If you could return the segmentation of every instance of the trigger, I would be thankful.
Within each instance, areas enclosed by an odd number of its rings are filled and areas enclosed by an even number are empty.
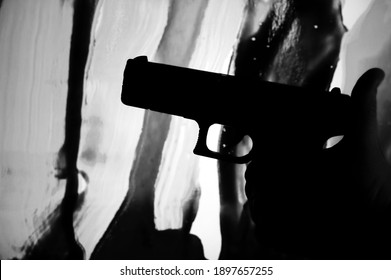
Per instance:
[[[253,147],[253,143],[252,138],[242,131],[232,127],[225,126],[222,131],[220,138],[220,144],[219,151],[222,153],[232,155],[238,157],[242,157],[248,155],[251,151]]]
[[[235,149],[243,139],[244,135],[244,134],[237,130],[225,125],[220,136],[220,145],[219,149],[223,151],[221,152],[228,153],[233,153]]]
[[[193,153],[197,155],[206,156],[210,152],[207,146],[207,137],[210,124],[198,123],[199,129],[198,137],[195,148],[194,147]]]
[[[210,131],[210,128],[214,128],[214,125],[203,123],[199,123],[199,133],[195,148],[194,147],[193,153],[197,155],[203,156],[216,159],[239,164],[247,163],[251,160],[252,156],[252,150],[251,148],[247,151],[243,153],[238,153],[225,150],[226,151],[221,151],[217,152],[210,149],[207,144],[208,135]],[[217,129],[219,130],[215,130],[216,139],[218,141],[221,129]],[[238,136],[238,142],[240,142],[240,138]],[[218,128],[222,126],[217,125]],[[245,134],[241,134],[242,137]],[[252,139],[249,136],[248,139]],[[236,151],[233,148],[232,151]],[[251,146],[252,148],[252,141]]]

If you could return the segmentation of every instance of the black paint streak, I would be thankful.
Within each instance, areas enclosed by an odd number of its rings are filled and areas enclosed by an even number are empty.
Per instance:
[[[256,33],[251,36],[250,37],[246,30],[246,23],[242,32],[243,36],[240,40],[236,54],[235,63],[235,76],[257,76],[262,77],[271,63],[278,51],[279,47],[292,25],[294,18],[294,9],[291,8],[291,1],[284,1],[285,5],[275,3],[266,17],[266,18]],[[246,8],[249,10],[249,14],[255,7],[249,3]]]
[[[51,225],[50,232],[39,241],[37,245],[27,257],[31,259],[84,259],[84,251],[81,245],[76,241],[73,223],[73,216],[74,212],[79,205],[80,200],[78,194],[78,176],[79,172],[76,166],[79,147],[81,123],[82,119],[81,112],[83,95],[84,73],[89,52],[90,38],[93,19],[98,0],[76,0],[74,3],[74,11],[69,63],[68,90],[65,123],[65,138],[64,143],[58,154],[57,165],[57,179],[67,179],[65,193],[59,209],[59,220]]]
[[[276,82],[300,86],[309,86],[324,90],[328,90],[331,81],[337,64],[342,37],[346,30],[342,23],[341,6],[335,1],[323,0],[314,2],[297,0],[276,0],[272,5],[265,19],[254,34],[245,29],[252,25],[246,21],[254,21],[250,16],[245,22],[235,58],[235,64],[236,68],[235,75],[258,76],[267,80],[271,79]],[[255,6],[248,4],[248,15]]]
[[[138,142],[131,172],[129,178],[129,188],[125,198],[116,214],[105,233],[97,245],[91,257],[93,259],[118,259],[137,258],[146,251],[141,249],[137,250],[133,248],[135,244],[147,248],[151,246],[150,232],[154,231],[154,215],[153,211],[154,207],[153,203],[154,199],[154,186],[161,160],[164,143],[168,133],[171,117],[167,115],[163,115],[150,111],[146,111],[142,128],[142,132]]]
[[[198,238],[180,230],[176,230],[156,231],[154,221],[154,198],[155,184],[161,162],[163,148],[170,128],[171,116],[151,111],[147,111],[144,118],[143,129],[136,149],[136,153],[129,179],[129,188],[124,200],[107,230],[97,245],[90,259],[198,259],[203,258],[203,252],[201,243]]]
[[[81,121],[82,120],[81,113],[83,95],[84,75],[89,50],[90,38],[92,23],[93,18],[97,1],[92,0],[88,1],[82,0],[77,0],[74,4],[74,8],[73,25],[71,42],[69,70],[68,87],[68,94],[66,112],[65,140],[63,148],[65,151],[67,158],[67,172],[76,172],[76,162],[79,148]]]
[[[84,253],[82,248],[78,249],[81,245],[77,246],[75,236],[73,224],[73,214],[77,205],[78,195],[78,171],[76,166],[80,140],[80,135],[82,116],[81,116],[83,93],[84,75],[89,49],[92,24],[96,6],[98,0],[76,0],[74,4],[73,26],[71,40],[68,85],[68,94],[66,110],[65,131],[65,140],[62,149],[65,155],[66,163],[66,167],[65,172],[67,180],[66,188],[62,204],[62,211],[63,225],[68,237],[68,241],[74,249],[69,252],[69,258],[74,259],[79,259],[84,258]]]
[[[180,230],[171,230],[159,231],[155,229],[154,218],[154,198],[155,184],[162,158],[162,151],[170,128],[171,116],[151,111],[147,111],[144,118],[143,129],[136,149],[136,153],[129,179],[129,188],[124,200],[111,223],[103,236],[100,240],[92,254],[90,259],[204,259],[201,241],[195,236],[190,234],[186,231]]]

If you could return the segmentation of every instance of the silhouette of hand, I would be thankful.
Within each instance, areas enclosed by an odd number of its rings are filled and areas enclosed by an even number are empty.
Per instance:
[[[287,135],[276,135],[272,141],[266,141],[267,145],[259,156],[249,164],[246,174],[246,191],[252,215],[257,227],[257,236],[261,244],[263,258],[314,259],[382,259],[391,257],[391,168],[385,159],[384,154],[379,144],[377,129],[376,98],[377,88],[385,76],[381,69],[371,69],[360,78],[354,88],[351,96],[352,114],[348,131],[339,143],[328,149],[315,149],[313,145],[307,145],[312,140],[280,140]]]

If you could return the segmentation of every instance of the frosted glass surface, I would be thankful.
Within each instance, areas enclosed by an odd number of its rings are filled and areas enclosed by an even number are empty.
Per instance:
[[[120,100],[123,72],[127,59],[146,54],[150,61],[221,73],[234,73],[233,58],[238,50],[238,42],[248,35],[250,39],[259,27],[272,1],[188,0],[95,0],[79,6],[68,0],[2,0],[0,8],[0,253],[1,259],[39,257],[41,253],[48,258],[64,258],[69,255],[75,239],[82,249],[85,258],[90,258],[96,248],[106,250],[102,242],[118,231],[118,224],[124,225],[136,244],[143,234],[131,225],[139,225],[158,243],[173,243],[174,256],[181,258],[180,252],[186,241],[178,241],[175,234],[184,232],[193,238],[191,245],[204,251],[198,254],[216,260],[224,246],[233,252],[237,247],[230,237],[236,235],[246,199],[244,192],[243,168],[236,170],[235,195],[232,201],[222,200],[224,190],[219,183],[217,161],[196,156],[192,153],[199,129],[196,123],[182,118],[147,113],[143,110],[123,105]],[[380,132],[386,157],[391,163],[391,95],[389,90],[391,83],[391,2],[387,0],[346,0],[342,10],[345,25],[348,29],[343,38],[338,63],[332,84],[349,94],[358,78],[367,68],[380,67],[386,72],[386,78],[379,90],[378,100]],[[74,213],[65,215],[73,217],[72,226],[64,219],[64,196],[67,192],[72,200]],[[75,9],[85,21],[91,16],[90,29],[75,31]],[[182,87],[184,96],[189,85],[182,85],[179,80],[176,87]],[[217,148],[219,135],[215,133],[212,142]],[[132,221],[120,213],[132,212]],[[58,244],[54,253],[50,253],[50,244]],[[159,250],[167,250],[159,247],[154,255],[163,258]],[[132,94],[148,94],[136,88]],[[190,103],[193,96],[185,96]],[[230,226],[221,228],[221,222]]]

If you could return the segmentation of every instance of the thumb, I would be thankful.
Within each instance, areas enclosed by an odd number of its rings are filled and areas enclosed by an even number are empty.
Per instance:
[[[351,96],[352,100],[352,133],[358,141],[362,140],[364,145],[368,147],[375,141],[377,142],[377,109],[376,111],[377,104],[376,99],[377,93],[377,89],[381,82],[383,81],[385,74],[380,68],[372,68],[363,74],[359,79],[353,89]]]

